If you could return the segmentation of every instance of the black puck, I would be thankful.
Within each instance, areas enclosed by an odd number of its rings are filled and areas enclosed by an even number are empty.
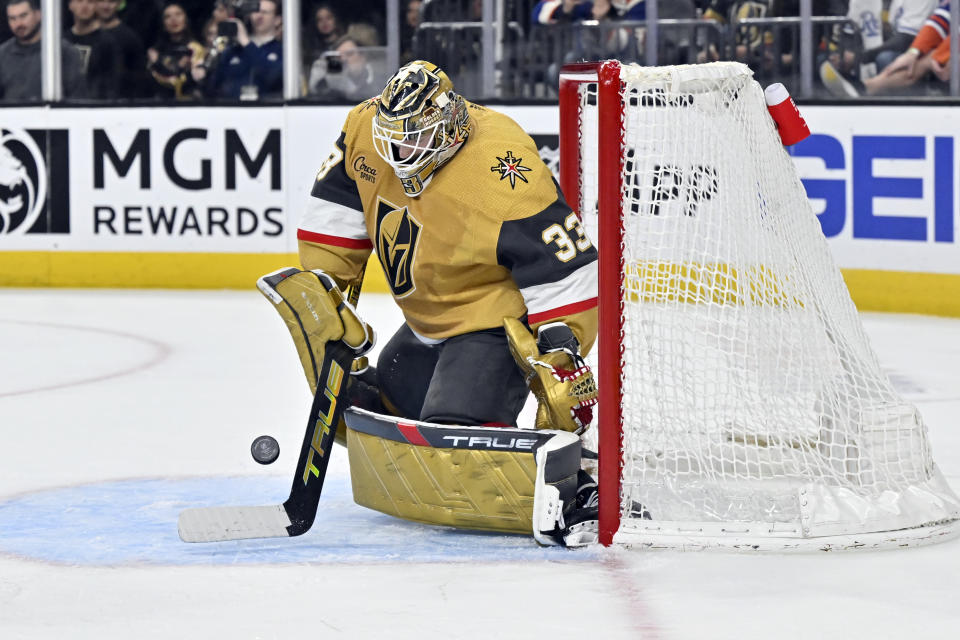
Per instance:
[[[279,456],[280,449],[277,440],[271,436],[267,435],[263,435],[254,439],[251,445],[251,454],[255,461],[261,464],[267,465],[276,461]]]

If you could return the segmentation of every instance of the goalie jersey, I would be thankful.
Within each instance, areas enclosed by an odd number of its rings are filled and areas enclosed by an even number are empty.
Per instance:
[[[357,279],[371,252],[376,251],[391,291],[410,328],[428,343],[474,331],[502,327],[503,317],[527,318],[531,326],[563,320],[574,330],[585,354],[597,336],[597,252],[565,200],[531,138],[507,116],[468,102],[471,129],[467,141],[450,161],[434,173],[428,186],[416,197],[408,196],[390,166],[375,153],[371,124],[379,97],[363,102],[351,111],[334,149],[319,170],[298,233],[300,256],[304,268],[325,270],[343,286]]]

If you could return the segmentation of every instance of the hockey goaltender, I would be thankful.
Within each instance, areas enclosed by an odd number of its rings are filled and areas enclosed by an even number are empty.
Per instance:
[[[577,545],[595,540],[596,484],[581,467],[580,436],[589,426],[597,396],[593,374],[583,359],[597,335],[597,253],[528,135],[509,117],[458,96],[447,74],[431,62],[415,60],[390,77],[382,93],[352,108],[330,155],[319,169],[298,233],[300,259],[305,270],[285,269],[260,278],[259,287],[275,304],[291,332],[314,397],[315,427],[308,427],[298,471],[305,485],[325,471],[330,438],[347,445],[354,498],[358,504],[413,521],[472,529],[532,534],[540,543]],[[360,319],[343,290],[357,291],[370,251],[374,249],[405,321],[381,351],[375,368],[362,356],[373,344],[373,330]],[[295,536],[311,525],[297,526],[299,478],[295,479],[282,524]],[[517,418],[531,389],[539,402],[535,429],[517,429]],[[180,536],[191,542],[225,538],[190,534],[183,512]],[[345,348],[349,357],[328,369],[332,351]],[[244,516],[232,511],[227,518],[236,524]]]

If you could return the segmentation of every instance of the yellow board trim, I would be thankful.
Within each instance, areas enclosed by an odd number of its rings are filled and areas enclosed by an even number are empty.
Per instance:
[[[299,264],[297,253],[192,253],[9,251],[0,253],[0,287],[63,287],[253,289],[257,277],[280,268]],[[843,275],[854,301],[861,311],[882,311],[960,317],[960,275],[852,269],[843,269]],[[372,253],[364,281],[364,291],[386,293],[390,291],[376,257]]]
[[[805,305],[789,281],[778,278],[775,272],[763,266],[738,269],[723,263],[708,264],[641,261],[626,265],[626,298],[633,303],[658,302],[729,305],[750,304],[788,308],[801,308]],[[859,310],[910,313],[954,317],[960,317],[960,275],[879,270],[841,269],[842,274],[851,296]]]
[[[297,253],[200,253],[13,251],[0,253],[0,286],[15,287],[97,287],[110,288],[253,289],[258,277],[281,268],[300,265]],[[367,292],[389,292],[376,256],[372,253],[362,289]]]
[[[861,311],[878,311],[908,313],[952,317],[960,317],[960,275],[891,271],[844,269],[842,273],[853,300]]]

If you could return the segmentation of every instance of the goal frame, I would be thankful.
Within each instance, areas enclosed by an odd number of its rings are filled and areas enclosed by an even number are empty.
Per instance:
[[[562,66],[559,85],[560,119],[559,123],[560,185],[567,201],[578,212],[581,197],[580,168],[579,85],[585,82],[598,82],[598,130],[619,132],[615,144],[601,145],[599,149],[598,183],[598,209],[600,217],[598,244],[602,247],[621,246],[624,241],[624,229],[621,218],[617,213],[622,207],[622,186],[620,178],[623,168],[623,116],[619,62],[613,61],[575,63]],[[620,375],[622,364],[620,340],[599,340],[597,356],[600,363],[597,374],[599,396],[597,424],[605,427],[598,430],[598,479],[600,487],[619,486],[623,465],[620,453],[623,445],[622,386]],[[600,250],[598,258],[598,314],[600,335],[621,335],[623,331],[623,305],[620,293],[623,285],[623,267],[622,252]],[[620,502],[618,492],[599,491],[599,543],[609,546],[620,525]]]
[[[579,216],[582,204],[581,164],[580,87],[586,83],[597,83],[597,131],[607,132],[597,149],[598,287],[599,342],[597,347],[599,400],[597,426],[599,505],[598,539],[605,546],[617,543],[636,544],[648,548],[694,549],[715,548],[758,551],[800,551],[917,546],[960,536],[959,520],[948,520],[908,529],[854,533],[809,538],[799,537],[753,536],[747,528],[735,533],[736,526],[725,528],[722,524],[694,533],[681,527],[666,527],[659,533],[648,533],[635,540],[631,535],[617,535],[621,525],[621,483],[624,466],[623,369],[625,363],[623,341],[625,327],[623,290],[625,279],[623,250],[626,234],[623,212],[624,192],[625,107],[620,62],[614,60],[565,64],[559,75],[559,183],[568,203]]]

